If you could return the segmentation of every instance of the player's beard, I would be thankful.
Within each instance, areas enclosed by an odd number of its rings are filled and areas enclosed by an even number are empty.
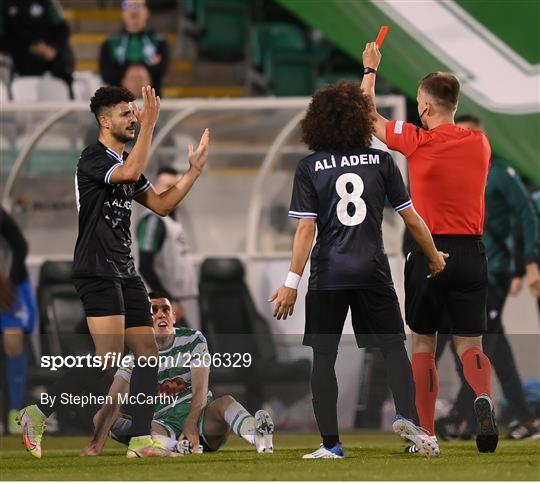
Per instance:
[[[127,128],[125,128],[121,131],[119,130],[112,133],[115,138],[120,142],[124,144],[129,142],[133,140],[135,137],[135,130],[131,131],[133,132],[127,131]],[[135,125],[133,128],[135,129]]]

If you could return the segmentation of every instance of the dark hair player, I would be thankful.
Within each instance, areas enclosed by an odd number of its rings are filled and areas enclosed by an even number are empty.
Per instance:
[[[131,252],[130,220],[133,199],[161,216],[167,215],[182,201],[202,172],[208,153],[209,133],[206,129],[195,152],[189,145],[189,170],[174,186],[159,195],[142,173],[147,163],[153,134],[160,110],[160,99],[149,85],[142,88],[143,107],[139,109],[135,103],[133,94],[121,87],[103,87],[97,90],[91,100],[90,107],[99,125],[98,142],[82,151],[76,170],[76,197],[79,216],[79,232],[74,252],[73,281],[84,307],[90,332],[95,344],[95,354],[104,358],[109,352],[119,354],[124,350],[124,341],[141,363],[135,366],[130,387],[130,395],[154,396],[157,380],[157,367],[144,365],[146,358],[158,355],[148,294],[135,268]],[[23,431],[23,441],[28,451],[35,457],[41,457],[41,441],[47,418],[59,407],[61,393],[77,393],[90,381],[95,381],[102,376],[102,368],[82,367],[71,370],[55,383],[49,393],[49,406],[41,403],[24,408],[19,415]],[[155,406],[150,398],[147,403],[139,404],[133,410],[132,436],[127,453],[127,457],[167,456],[174,455],[150,437],[150,426]],[[124,151],[125,143],[135,138],[135,127],[138,122],[140,126],[138,138],[130,154]],[[82,452],[83,456],[92,454],[95,442],[91,441]]]
[[[388,381],[392,391],[397,413],[393,429],[408,438],[427,455],[434,456],[439,454],[438,445],[425,431],[414,424],[414,392],[411,366],[404,345],[404,327],[387,257],[384,251],[381,227],[386,196],[401,217],[429,260],[431,277],[438,274],[445,268],[444,255],[437,251],[427,227],[413,207],[397,165],[388,152],[370,148],[373,127],[370,99],[362,94],[357,83],[339,82],[315,93],[301,127],[303,140],[314,152],[299,162],[296,170],[289,216],[299,219],[294,241],[290,271],[284,284],[269,299],[276,302],[274,315],[279,319],[292,314],[297,295],[298,284],[311,250],[316,226],[318,230],[317,240],[311,256],[311,272],[306,300],[306,323],[304,344],[313,348],[314,359],[311,383],[315,415],[323,441],[319,449],[303,458],[343,458],[337,423],[338,386],[334,367],[341,335],[349,307],[358,345],[379,347],[384,357],[388,371]]]

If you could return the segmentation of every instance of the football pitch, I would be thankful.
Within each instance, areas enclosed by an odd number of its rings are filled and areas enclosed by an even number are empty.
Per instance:
[[[394,435],[375,433],[354,432],[341,435],[347,457],[341,460],[321,461],[303,461],[300,456],[311,451],[318,445],[320,437],[314,434],[278,434],[275,438],[275,454],[258,455],[248,444],[233,436],[220,452],[169,459],[128,459],[124,457],[126,448],[114,442],[108,442],[102,457],[78,457],[79,450],[88,439],[81,437],[44,437],[43,459],[35,459],[25,452],[18,437],[1,437],[0,442],[0,480],[213,480],[484,480],[540,480],[540,442],[502,440],[495,454],[478,454],[474,441],[462,442],[441,442],[441,457],[431,459],[403,453],[405,445]]]

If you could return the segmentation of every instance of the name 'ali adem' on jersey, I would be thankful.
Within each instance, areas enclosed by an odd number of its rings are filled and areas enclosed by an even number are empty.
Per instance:
[[[339,161],[340,167],[351,166],[365,165],[374,164],[380,164],[379,155],[377,154],[362,154],[360,155],[341,156],[341,160]],[[315,172],[328,169],[335,168],[338,166],[334,155],[331,155],[330,162],[326,159],[315,161]]]

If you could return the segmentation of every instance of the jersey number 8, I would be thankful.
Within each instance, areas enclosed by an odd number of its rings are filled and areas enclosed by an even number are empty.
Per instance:
[[[337,217],[342,224],[348,226],[353,226],[361,224],[365,219],[367,211],[367,207],[361,196],[364,190],[364,184],[362,178],[356,174],[352,173],[344,173],[336,181],[335,187],[340,199],[337,205]],[[348,208],[348,204],[353,204],[355,209],[353,215],[349,215]],[[351,184],[353,188],[351,192],[347,191],[347,183]]]

